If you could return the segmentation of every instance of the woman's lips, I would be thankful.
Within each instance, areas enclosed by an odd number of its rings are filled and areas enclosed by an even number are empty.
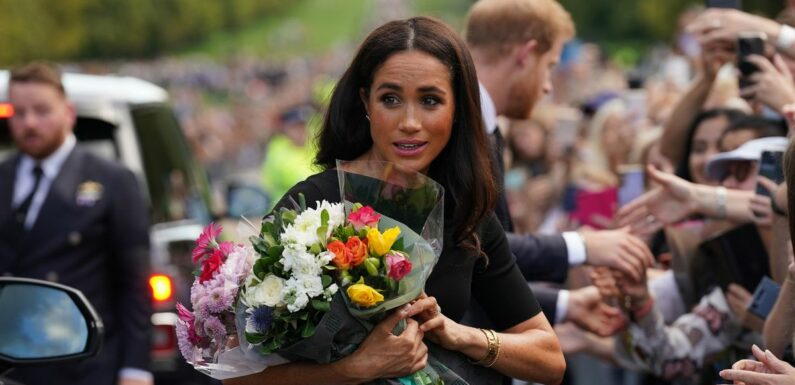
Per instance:
[[[393,147],[398,155],[403,156],[414,156],[420,154],[424,149],[427,145],[427,142],[419,141],[402,141],[393,143]]]

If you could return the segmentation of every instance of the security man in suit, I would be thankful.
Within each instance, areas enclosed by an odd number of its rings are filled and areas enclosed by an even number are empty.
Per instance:
[[[50,280],[77,288],[83,292],[102,318],[106,330],[100,355],[76,364],[15,370],[8,376],[25,384],[152,384],[154,379],[148,370],[151,302],[147,280],[149,271],[147,210],[139,184],[133,174],[118,163],[103,159],[78,147],[72,130],[76,120],[75,109],[67,99],[59,71],[49,64],[32,63],[12,71],[9,79],[8,98],[15,112],[9,121],[10,131],[18,152],[0,164],[0,274]]]

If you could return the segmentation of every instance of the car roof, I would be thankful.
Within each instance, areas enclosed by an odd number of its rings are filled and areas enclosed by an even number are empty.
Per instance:
[[[166,90],[152,83],[134,77],[111,75],[91,75],[65,72],[62,79],[68,98],[75,103],[91,103],[100,100],[113,103],[141,104],[166,102],[169,98]],[[9,71],[0,69],[0,100],[7,100],[7,91]]]

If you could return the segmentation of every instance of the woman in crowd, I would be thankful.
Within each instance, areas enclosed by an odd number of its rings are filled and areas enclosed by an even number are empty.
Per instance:
[[[473,64],[463,42],[449,27],[433,19],[419,17],[385,24],[367,37],[334,91],[319,139],[317,163],[326,170],[296,185],[276,207],[302,192],[308,202],[325,199],[337,203],[340,199],[335,163],[336,159],[387,161],[421,172],[444,186],[445,239],[442,254],[426,285],[426,294],[409,306],[398,309],[375,327],[354,353],[329,365],[298,362],[268,368],[259,374],[228,381],[229,384],[260,383],[276,384],[363,383],[380,378],[393,378],[410,374],[425,366],[427,357],[426,340],[470,359],[474,365],[488,366],[507,376],[543,383],[560,383],[565,365],[556,336],[515,264],[502,229],[492,211],[496,195],[486,136],[480,113],[478,85]],[[469,303],[471,296],[482,304],[499,333],[458,324]],[[407,329],[397,337],[390,332],[400,318],[407,321]]]
[[[680,316],[670,327],[664,324],[662,315],[656,308],[645,281],[637,282],[618,277],[618,286],[625,297],[632,322],[627,335],[627,344],[616,344],[618,354],[626,360],[667,379],[686,378],[694,376],[711,356],[732,346],[743,331],[742,326],[752,326],[745,314],[745,302],[751,295],[739,285],[730,285],[725,293],[718,287],[697,294],[697,304],[691,312]],[[734,151],[713,157],[706,168],[709,177],[720,180],[723,187],[753,191],[756,186],[756,175],[753,171],[763,150],[783,150],[786,146],[786,138],[779,137],[759,139],[748,142]],[[771,253],[770,267],[774,265]],[[762,130],[765,126],[756,127]]]
[[[785,347],[789,344],[794,344],[793,333],[795,322],[795,262],[790,251],[786,253],[788,257],[789,266],[776,303],[768,316],[764,327],[765,343],[767,350],[763,351],[756,346],[751,347],[755,360],[746,359],[736,362],[731,369],[722,371],[719,375],[726,380],[749,385],[769,384],[774,385],[795,385],[795,369],[791,364],[780,359]],[[788,215],[793,209],[795,202],[795,196],[786,189],[778,188],[774,195],[774,201],[782,204],[786,201],[785,207],[789,206],[789,210],[780,210],[781,217],[788,216],[790,241],[795,240],[795,216]],[[785,159],[785,173],[787,186],[795,181],[795,143],[790,143]]]

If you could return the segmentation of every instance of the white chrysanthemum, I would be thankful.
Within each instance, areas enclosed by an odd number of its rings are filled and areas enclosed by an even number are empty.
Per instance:
[[[317,202],[317,211],[320,212],[325,209],[329,214],[329,223],[328,221],[329,230],[341,225],[344,224],[345,218],[344,208],[343,204],[339,203],[330,203],[325,200],[321,202]]]
[[[319,268],[323,268],[322,267],[327,265],[332,261],[335,256],[332,252],[326,251],[324,251],[317,255],[317,263]]]
[[[321,274],[321,269],[322,265],[319,265],[316,256],[306,251],[306,249],[302,247],[292,246],[284,249],[281,261],[284,266],[284,271],[290,271],[292,275],[308,275],[313,276]]]
[[[337,292],[339,288],[336,284],[332,284],[327,288],[325,289],[324,294],[323,292],[325,300],[330,300]]]
[[[320,225],[319,218],[316,224],[308,220],[298,224],[288,225],[284,230],[281,236],[281,241],[284,246],[293,246],[307,248],[314,244],[319,243],[320,241],[317,235],[317,229]]]

